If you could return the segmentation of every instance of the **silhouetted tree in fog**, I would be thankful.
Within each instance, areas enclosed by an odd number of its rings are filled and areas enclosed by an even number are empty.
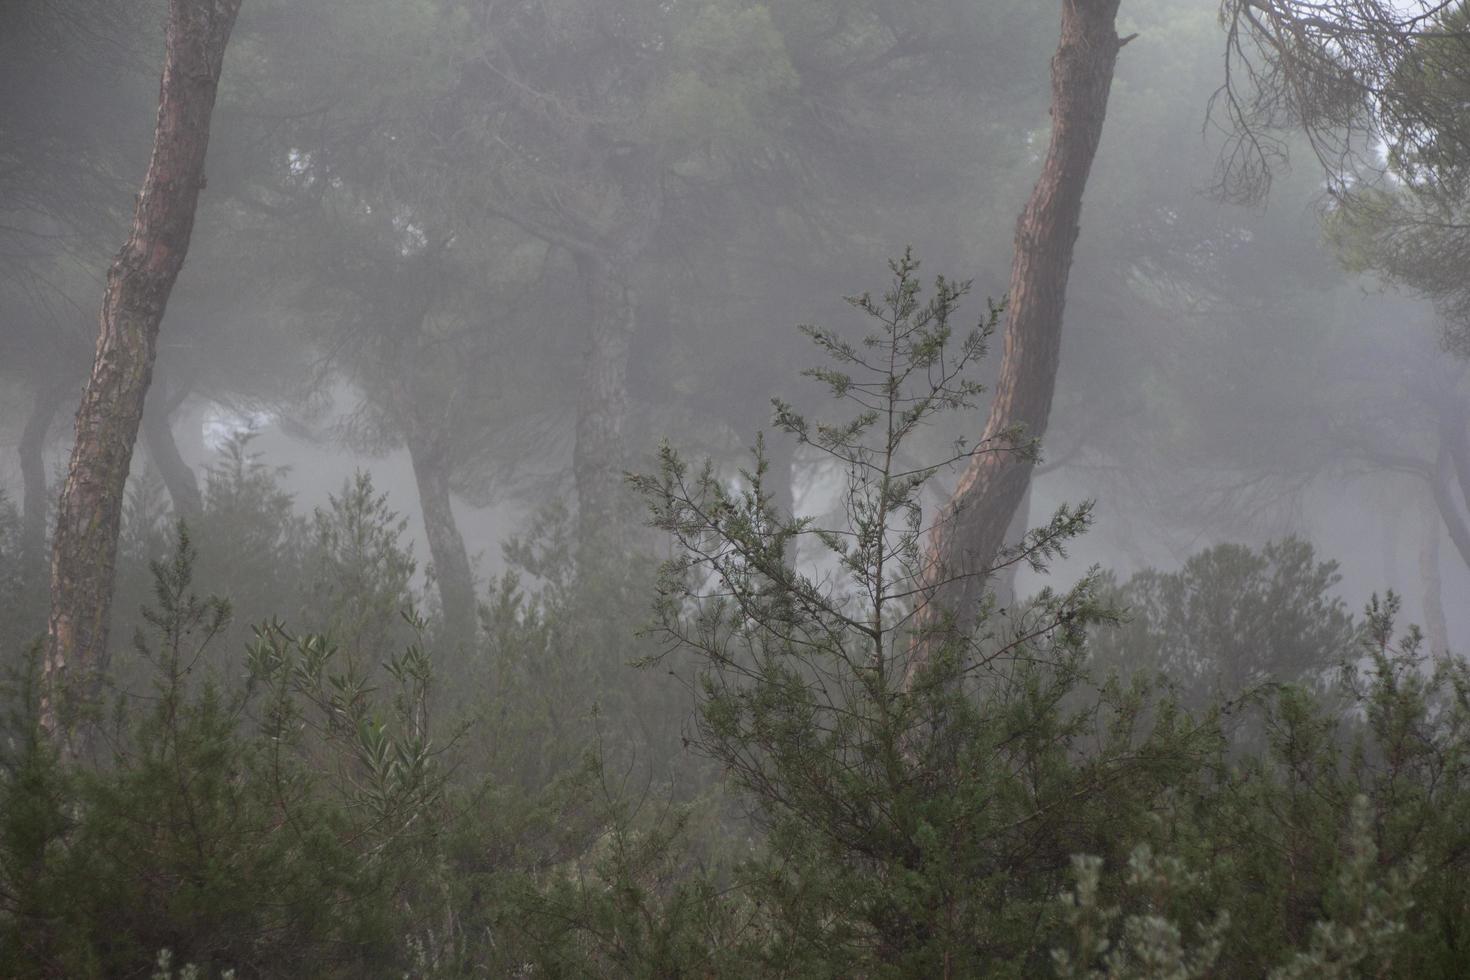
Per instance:
[[[1341,0],[1327,4],[1302,0],[1225,0],[1221,15],[1227,31],[1227,78],[1216,105],[1233,138],[1221,162],[1220,189],[1230,197],[1261,201],[1289,153],[1281,132],[1304,132],[1327,177],[1336,213],[1328,229],[1351,238],[1350,264],[1379,272],[1434,299],[1447,318],[1449,342],[1463,354],[1470,354],[1470,288],[1462,260],[1470,246],[1470,12],[1463,0]]]

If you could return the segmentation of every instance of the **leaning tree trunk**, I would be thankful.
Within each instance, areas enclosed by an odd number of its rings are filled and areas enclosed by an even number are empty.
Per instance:
[[[157,466],[171,499],[176,517],[192,523],[203,514],[203,499],[196,474],[183,458],[173,434],[170,418],[172,406],[162,398],[149,397],[145,400],[142,423],[142,429],[150,457]],[[156,390],[152,395],[162,395]]]
[[[47,437],[56,414],[64,399],[64,386],[42,382],[35,389],[32,406],[21,435],[18,451],[22,481],[22,518],[21,563],[29,582],[44,562],[47,507],[47,486],[44,451]]]
[[[43,671],[40,717],[42,728],[72,746],[69,734],[71,708],[90,695],[91,684],[105,657],[115,558],[124,490],[156,353],[157,335],[169,295],[185,259],[204,176],[210,121],[227,43],[241,0],[169,0],[165,57],[152,155],[137,202],[130,236],[109,269],[93,369],[76,417],[74,446],[59,506],[52,561],[51,606]]]
[[[636,298],[628,280],[628,268],[598,256],[579,256],[578,261],[590,305],[591,333],[577,415],[573,467],[577,493],[579,543],[584,547],[616,548],[622,541],[623,474],[626,463],[625,429],[629,408],[627,385],[630,349],[636,328]]]
[[[1032,462],[1012,444],[1017,432],[1023,441],[1038,440],[1046,431],[1058,370],[1064,302],[1086,183],[1101,137],[1117,53],[1125,42],[1114,32],[1119,0],[1063,0],[1059,43],[1051,64],[1051,135],[1041,174],[1017,223],[1001,371],[980,445],[930,534],[921,576],[923,603],[916,615],[908,674],[910,679],[950,628],[964,632],[973,626],[986,580],[1006,538],[1007,529],[1030,484]]]
[[[448,458],[442,439],[433,430],[413,433],[406,441],[415,478],[431,558],[448,634],[456,642],[470,643],[474,640],[476,624],[476,606],[473,578],[466,548],[452,510]]]

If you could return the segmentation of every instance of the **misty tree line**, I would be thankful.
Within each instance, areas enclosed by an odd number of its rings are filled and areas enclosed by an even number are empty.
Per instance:
[[[1450,648],[1438,548],[1443,536],[1470,567],[1470,416],[1464,379],[1465,5],[1231,0],[1223,4],[1065,0],[1060,19],[1017,3],[445,2],[326,4],[187,0],[103,10],[69,0],[17,1],[3,10],[0,387],[21,484],[2,509],[6,634],[16,651],[7,768],[4,959],[17,974],[172,974],[173,960],[258,974],[590,975],[1238,975],[1453,974],[1464,916],[1460,814],[1467,681]],[[1313,488],[1354,478],[1406,499],[1423,532],[1417,581],[1425,633],[1397,634],[1392,596],[1355,621],[1332,595],[1337,572],[1303,541],[1205,550],[1180,569],[1017,595],[1016,570],[1042,570],[1092,523],[1092,504],[1032,515],[1032,481],[1055,474],[1172,537],[1279,532]],[[309,438],[367,453],[407,452],[428,546],[427,592],[395,506],[361,474],[308,518],[242,437],[198,474],[175,439],[205,405],[269,413]],[[477,578],[454,506],[548,499],[495,580]],[[788,369],[812,361],[808,339],[836,363],[813,373],[858,414],[834,424]],[[861,345],[829,303],[896,252],[888,284],[851,301],[870,331]],[[932,270],[961,270],[1001,301],[986,316],[960,305],[970,285],[940,278],[926,298],[908,240]],[[63,479],[46,467],[78,391],[82,399]],[[835,498],[796,511],[796,491],[837,479]],[[1367,280],[1400,285],[1434,302],[1361,295]],[[646,512],[675,550],[655,574]],[[1281,824],[1288,832],[1253,863],[1249,835]],[[653,444],[661,436],[714,457],[707,469]],[[760,428],[774,428],[731,484],[731,466]],[[644,773],[660,804],[638,806],[632,773]]]

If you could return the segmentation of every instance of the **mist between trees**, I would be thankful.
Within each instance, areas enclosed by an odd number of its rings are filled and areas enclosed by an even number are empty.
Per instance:
[[[0,12],[0,975],[20,977],[1462,977],[1470,947],[1470,466],[1466,245],[1470,62],[1465,3],[1268,0],[801,0],[157,0],[129,5],[13,0]]]

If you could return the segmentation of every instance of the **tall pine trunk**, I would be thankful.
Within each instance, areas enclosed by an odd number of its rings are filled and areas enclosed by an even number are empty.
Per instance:
[[[1017,223],[1001,372],[979,447],[930,534],[921,577],[923,604],[917,613],[908,675],[927,661],[949,626],[961,632],[973,627],[987,579],[1006,538],[1007,530],[1030,485],[1033,463],[1012,447],[1014,438],[1037,441],[1046,433],[1058,369],[1066,288],[1079,229],[1084,190],[1101,137],[1117,53],[1125,42],[1114,31],[1119,0],[1063,0],[1059,43],[1051,63],[1051,135],[1040,176]]]
[[[447,632],[454,642],[471,643],[475,637],[476,611],[473,577],[465,545],[452,510],[449,461],[442,441],[433,430],[421,427],[406,440],[414,475]]]
[[[152,154],[137,202],[130,235],[109,269],[94,363],[76,418],[74,447],[60,503],[52,556],[51,605],[43,670],[40,719],[43,728],[72,747],[69,730],[74,703],[90,697],[93,680],[105,657],[117,543],[125,484],[155,360],[159,327],[190,242],[198,196],[203,187],[210,123],[225,51],[241,0],[169,0],[164,63]]]
[[[625,429],[629,410],[627,379],[631,346],[637,323],[636,297],[628,281],[628,267],[601,256],[582,255],[577,258],[588,299],[591,327],[577,416],[573,465],[578,503],[578,525],[580,545],[614,548],[622,541],[623,474],[626,463]]]

